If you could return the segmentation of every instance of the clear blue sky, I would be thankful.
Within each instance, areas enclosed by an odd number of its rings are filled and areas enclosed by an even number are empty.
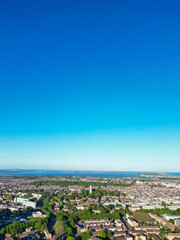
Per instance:
[[[0,168],[41,168],[64,169],[109,170],[144,170],[167,171],[180,171],[180,14],[180,1],[130,0],[90,0],[58,0],[52,1],[48,0],[14,1],[0,1]]]

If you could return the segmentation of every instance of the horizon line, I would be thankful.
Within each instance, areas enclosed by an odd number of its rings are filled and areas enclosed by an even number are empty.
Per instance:
[[[119,170],[121,171],[113,170],[79,170],[67,169],[69,170],[63,169],[41,169],[35,168],[37,169],[31,168],[0,168],[0,171],[7,170],[16,171],[21,170],[25,170],[42,171],[53,171],[70,172],[127,172],[132,173],[136,172],[147,173],[145,172],[150,173],[157,173],[161,174],[172,173],[180,173],[180,170],[179,172],[177,171],[164,171],[148,170]]]

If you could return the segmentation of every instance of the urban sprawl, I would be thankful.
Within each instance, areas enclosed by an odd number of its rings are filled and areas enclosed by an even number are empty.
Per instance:
[[[167,239],[169,240],[180,239],[180,179],[167,177],[161,178],[157,176],[148,176],[144,177],[126,177],[120,178],[111,177],[107,178],[103,177],[0,177],[0,239],[13,240],[20,239],[85,240],[151,240]]]

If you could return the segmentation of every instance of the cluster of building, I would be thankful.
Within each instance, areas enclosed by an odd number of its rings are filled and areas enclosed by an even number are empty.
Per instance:
[[[127,210],[131,213],[141,210],[147,210],[164,209],[176,210],[180,208],[180,185],[177,179],[166,179],[154,178],[150,180],[137,177],[138,178],[131,178],[129,177],[124,179],[112,178],[111,179],[105,178],[72,178],[69,180],[66,178],[60,177],[62,178],[54,178],[55,181],[60,180],[64,181],[77,182],[77,185],[73,184],[63,186],[43,185],[43,189],[49,196],[52,193],[58,196],[60,190],[64,193],[62,203],[55,198],[51,198],[50,201],[52,207],[51,212],[55,217],[57,213],[66,212],[70,214],[74,211],[82,211],[86,209],[88,210],[92,205],[96,207],[91,210],[94,215],[102,213],[100,207],[104,210],[111,213],[123,209]],[[132,214],[127,214],[121,219],[114,220],[105,218],[99,219],[87,219],[78,221],[76,225],[78,235],[79,234],[85,232],[89,229],[92,233],[90,240],[98,240],[100,231],[109,231],[112,233],[112,237],[118,240],[144,240],[149,239],[150,234],[152,240],[156,240],[160,239],[160,233],[163,227],[167,228],[171,232],[166,232],[164,237],[170,240],[173,240],[180,237],[179,233],[174,231],[180,228],[180,215],[166,214],[158,215],[151,213],[148,214],[153,220],[149,223],[142,224],[135,219]],[[0,180],[0,209],[19,210],[23,210],[29,207],[33,208],[32,217],[35,218],[43,218],[47,216],[38,209],[37,202],[41,200],[42,195],[38,193],[42,186],[36,185],[33,179],[9,179],[5,178]],[[66,238],[66,232],[63,232],[56,236],[52,237],[48,231],[44,231],[44,235],[40,236],[40,233],[31,229],[31,231],[27,231],[18,238],[22,239],[28,236],[34,236],[34,240],[39,235],[41,239],[45,238],[55,240]],[[93,198],[87,196],[81,197],[82,189],[88,190],[89,193],[93,193],[94,190],[106,190],[107,194]],[[83,187],[78,184],[80,181],[87,182],[99,182],[104,184],[97,186]],[[27,197],[24,190],[30,191],[36,189],[37,193],[32,193],[30,197]],[[78,194],[72,199],[65,197],[74,193]],[[108,193],[111,191],[116,191],[115,195]],[[113,185],[108,183],[112,182],[117,183]],[[53,177],[48,180],[53,181]],[[126,187],[122,185],[126,183]],[[45,179],[47,182],[48,178]]]
[[[102,231],[102,230],[114,232],[115,236],[117,231],[118,232],[126,231],[127,229],[123,222],[119,219],[117,219],[114,221],[106,218],[104,219],[98,219],[84,220],[80,220],[77,225],[77,232],[79,233],[84,232],[88,229],[92,231],[90,232],[95,232]]]

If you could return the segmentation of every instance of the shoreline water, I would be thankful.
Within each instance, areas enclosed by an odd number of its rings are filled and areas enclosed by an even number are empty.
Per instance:
[[[21,169],[2,169],[4,170],[0,170],[0,176],[3,177],[9,177],[7,176],[16,177],[43,177],[47,176],[61,177],[65,176],[76,177],[138,177],[142,176],[147,177],[147,176],[162,177],[171,177],[173,178],[180,177],[180,172],[170,172],[160,173],[155,172],[131,171],[80,171],[60,170],[37,170],[31,169],[33,170]]]

